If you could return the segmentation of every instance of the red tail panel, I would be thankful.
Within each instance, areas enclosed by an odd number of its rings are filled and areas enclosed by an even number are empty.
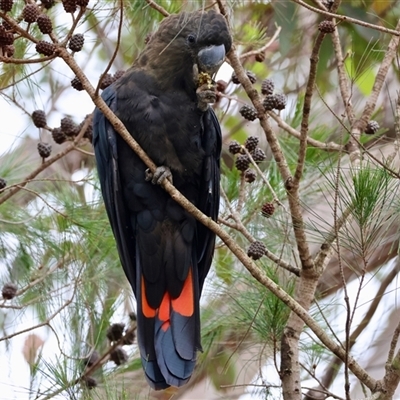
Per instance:
[[[144,279],[142,276],[141,281],[141,301],[142,311],[145,317],[150,318],[154,318],[156,314],[156,310],[149,306],[148,302],[147,301],[145,288]]]
[[[190,268],[181,293],[178,298],[172,300],[172,309],[183,316],[189,317],[193,315],[194,311],[194,295],[192,275],[192,268]]]
[[[170,308],[171,300],[169,294],[166,292],[163,297],[161,304],[158,311],[158,318],[162,321],[162,325],[161,327],[165,332],[170,326],[170,314],[171,312]]]

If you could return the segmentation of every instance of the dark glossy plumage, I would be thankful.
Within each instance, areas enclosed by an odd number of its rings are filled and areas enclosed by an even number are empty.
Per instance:
[[[94,146],[104,201],[117,244],[122,264],[137,299],[138,342],[147,379],[154,389],[163,389],[170,385],[181,386],[191,377],[195,364],[197,350],[201,349],[200,336],[199,301],[203,283],[211,264],[216,236],[185,211],[159,186],[145,180],[145,165],[116,132],[100,111],[96,109],[94,121]],[[158,166],[166,166],[171,169],[174,185],[194,204],[213,219],[217,219],[219,202],[219,160],[221,145],[221,135],[218,122],[211,108],[201,112],[197,92],[197,70],[218,68],[217,59],[231,48],[231,40],[224,18],[213,11],[206,12],[184,13],[166,18],[134,65],[118,81],[103,92],[103,99],[122,121],[130,133]]]

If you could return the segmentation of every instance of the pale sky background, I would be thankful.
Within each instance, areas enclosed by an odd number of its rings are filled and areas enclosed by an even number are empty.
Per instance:
[[[15,337],[7,343],[10,352],[5,352],[5,343],[0,341],[0,400],[24,400],[29,398],[29,368],[21,352],[26,334]],[[26,115],[14,106],[10,105],[0,95],[0,156],[18,145],[19,139],[28,133],[33,137],[38,138],[38,131]],[[368,360],[369,352],[374,350],[374,340],[379,331],[384,328],[387,322],[388,310],[398,306],[399,295],[396,289],[398,282],[394,281],[388,294],[384,299],[367,331],[359,339],[352,352],[359,360],[362,365]],[[88,96],[83,93],[70,90],[62,100],[62,109],[60,113],[54,112],[49,119],[50,125],[55,126],[63,115],[62,110],[67,109],[69,114],[77,116],[77,121],[92,111],[93,105]],[[53,334],[49,335],[45,328],[34,331],[46,341],[43,350],[43,356],[48,360],[56,360],[58,353],[57,343]],[[101,72],[101,67],[96,62],[85,59],[85,55],[77,54],[78,63],[85,66],[85,71],[93,83],[97,80]],[[28,309],[21,320],[21,313],[17,312],[8,316],[8,324],[12,326],[18,323],[18,329],[31,326],[33,316]],[[367,284],[366,289],[361,291],[360,309],[366,310],[377,289],[377,285],[374,281]],[[332,323],[337,326],[339,331],[344,331],[344,316],[343,307],[339,306],[332,314]],[[275,369],[271,367],[265,367],[263,371],[269,383],[279,384]],[[58,72],[70,81],[73,77],[73,73],[60,62],[57,67]],[[343,396],[343,376],[339,376],[331,390]],[[321,304],[343,303],[343,294],[338,293],[334,298],[327,299]],[[227,80],[231,73],[230,67],[224,67],[218,77]],[[354,297],[358,282],[354,281],[348,287],[349,294]],[[43,92],[41,96],[34,98],[39,102],[46,105],[48,93]],[[28,98],[25,105],[29,112],[42,107],[30,103]],[[241,400],[261,399],[261,397],[250,395],[242,396]],[[304,386],[314,386],[314,381],[304,381]],[[383,274],[391,267],[390,263],[379,274]],[[317,371],[321,373],[324,363],[320,363]],[[57,398],[62,399],[68,398],[64,395]],[[62,324],[61,319],[57,323]],[[354,321],[354,326],[358,323]]]

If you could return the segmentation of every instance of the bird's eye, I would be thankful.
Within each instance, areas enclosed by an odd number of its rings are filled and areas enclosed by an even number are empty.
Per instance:
[[[196,38],[194,34],[189,34],[187,38],[187,39],[190,44],[192,44],[196,42]]]

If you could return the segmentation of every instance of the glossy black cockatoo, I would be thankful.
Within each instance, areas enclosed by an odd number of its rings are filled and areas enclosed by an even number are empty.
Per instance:
[[[231,46],[231,37],[223,16],[214,11],[170,15],[161,24],[131,68],[117,81],[103,92],[102,97],[124,124],[129,132],[159,168],[154,174],[149,173],[145,165],[114,129],[99,109],[95,111],[93,141],[104,202],[116,241],[122,265],[137,300],[137,335],[144,371],[150,386],[157,390],[185,384],[190,378],[195,366],[197,350],[201,350],[200,333],[199,301],[204,281],[210,267],[214,249],[215,235],[176,203],[158,183],[169,176],[176,188],[203,212],[215,220],[218,214],[221,135],[219,124],[209,103],[215,101],[215,89],[211,79],[222,63]]]

